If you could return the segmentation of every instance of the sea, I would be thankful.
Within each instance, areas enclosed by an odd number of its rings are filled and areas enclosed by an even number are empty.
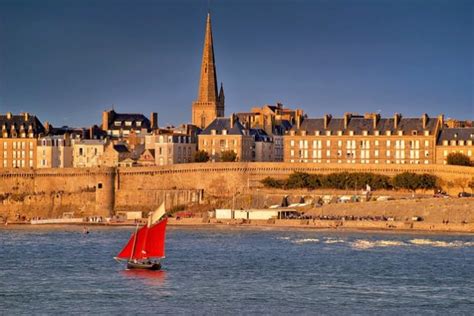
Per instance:
[[[167,232],[166,257],[161,271],[127,271],[124,266],[113,259],[131,235],[133,228],[108,228],[90,227],[90,234],[83,234],[81,226],[55,228],[16,228],[0,229],[0,315],[152,315],[417,315],[474,315],[474,235],[460,235],[366,233],[333,231],[254,229],[230,227],[218,228],[183,228],[169,227]]]

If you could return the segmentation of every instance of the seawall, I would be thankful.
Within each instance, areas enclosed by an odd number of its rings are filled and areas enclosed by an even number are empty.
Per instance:
[[[71,168],[59,169],[4,169],[0,171],[0,215],[11,217],[20,214],[30,218],[35,216],[48,217],[61,217],[64,212],[74,212],[74,216],[110,216],[119,210],[137,210],[148,211],[157,207],[164,200],[169,208],[180,204],[199,203],[211,197],[229,198],[238,192],[252,192],[261,187],[260,180],[268,176],[277,177],[285,177],[296,171],[312,173],[351,172],[371,172],[389,175],[405,172],[429,173],[438,176],[447,190],[453,193],[459,192],[462,186],[474,178],[474,168],[454,166],[432,165],[384,165],[289,163],[193,163],[159,167],[105,168],[75,169]]]

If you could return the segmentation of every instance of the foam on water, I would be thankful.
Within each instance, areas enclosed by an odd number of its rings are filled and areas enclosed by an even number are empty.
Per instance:
[[[290,237],[278,237],[275,239],[280,240],[290,240]]]
[[[366,240],[355,240],[355,241],[351,243],[351,247],[355,249],[369,249],[379,247],[391,247],[406,246],[405,242],[390,240],[378,240],[374,241]]]
[[[324,241],[324,243],[329,244],[342,243],[346,242],[342,239],[328,238],[327,237]]]
[[[412,244],[420,246],[427,246],[438,247],[453,248],[466,247],[470,247],[474,246],[474,242],[466,242],[457,240],[453,241],[444,241],[425,239],[411,239],[409,242]]]
[[[311,238],[306,238],[302,239],[297,239],[292,241],[292,243],[298,244],[307,243],[318,243],[319,241],[319,239]]]

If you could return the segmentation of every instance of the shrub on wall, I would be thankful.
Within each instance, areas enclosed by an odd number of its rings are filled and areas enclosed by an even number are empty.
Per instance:
[[[221,161],[226,162],[235,162],[237,158],[237,154],[232,150],[226,150],[221,153]]]
[[[194,157],[194,161],[197,162],[205,162],[209,161],[209,156],[207,152],[203,150],[198,150],[200,151],[195,152]]]
[[[449,153],[447,157],[447,164],[450,165],[470,166],[472,165],[472,164],[469,157],[467,155],[460,153]]]
[[[335,173],[331,173],[327,175],[314,174],[310,174],[302,172],[295,172],[289,176],[286,180],[278,180],[271,177],[267,177],[261,181],[265,187],[291,189],[298,189],[302,188],[313,189],[324,188],[346,190],[353,189],[358,190],[365,189],[368,184],[372,190],[387,189],[396,188],[412,190],[421,189],[432,189],[438,186],[438,179],[435,175],[425,174],[420,175],[413,173],[407,172],[397,175],[392,179],[388,176],[384,175],[364,172],[354,173],[345,172]]]

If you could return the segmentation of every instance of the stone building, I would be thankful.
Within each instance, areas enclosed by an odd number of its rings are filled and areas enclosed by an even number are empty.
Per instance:
[[[82,140],[73,140],[73,167],[78,168],[85,168],[96,167],[100,165],[100,158],[104,152],[104,149],[106,144],[106,140],[90,139],[84,139]]]
[[[122,143],[118,143],[109,142],[105,146],[103,153],[99,158],[99,166],[111,167],[132,166],[134,163],[132,157],[132,153],[129,149],[126,144]]]
[[[253,142],[252,161],[261,162],[270,162],[275,161],[274,154],[274,145],[273,138],[266,133],[263,129],[250,129],[249,131],[251,136],[253,137]]]
[[[73,149],[71,141],[68,133],[61,135],[52,135],[39,138],[37,142],[37,168],[68,168],[73,166]]]
[[[152,112],[149,119],[142,114],[117,113],[113,110],[103,111],[102,118],[102,130],[106,131],[108,136],[114,138],[127,138],[131,133],[135,133],[137,135],[143,134],[155,129],[158,128],[158,117],[157,113]]]
[[[237,161],[253,161],[254,140],[248,129],[245,128],[240,122],[237,116],[231,114],[231,118],[217,118],[206,128],[198,135],[198,149],[206,151],[209,155],[212,162],[220,161],[221,152],[229,150],[233,150],[237,155]]]
[[[201,68],[198,96],[197,100],[192,103],[192,124],[202,129],[206,128],[215,118],[224,116],[224,110],[225,98],[222,83],[218,94],[216,69],[211,24],[211,17],[209,12],[207,18],[205,36]]]
[[[160,166],[167,165],[183,163],[189,163],[193,161],[193,158],[197,148],[197,144],[196,139],[194,136],[183,134],[175,133],[171,133],[158,135],[158,140],[155,144],[154,152],[155,158],[155,163]]]
[[[44,127],[36,116],[25,113],[18,115],[14,115],[10,112],[5,115],[0,115],[0,168],[36,168],[37,164],[37,138],[43,135],[45,131]]]
[[[347,113],[341,118],[333,118],[327,114],[323,118],[307,119],[298,122],[284,138],[284,162],[291,162],[337,163],[386,164],[431,164],[436,162],[436,142],[437,136],[443,125],[443,117],[430,118],[425,114],[420,118],[405,118],[396,113],[392,118],[382,118],[377,114],[367,114],[363,116]]]
[[[467,156],[474,162],[474,128],[446,128],[441,130],[440,134],[438,138],[436,150],[436,164],[447,164],[447,156],[451,153],[461,153]]]

